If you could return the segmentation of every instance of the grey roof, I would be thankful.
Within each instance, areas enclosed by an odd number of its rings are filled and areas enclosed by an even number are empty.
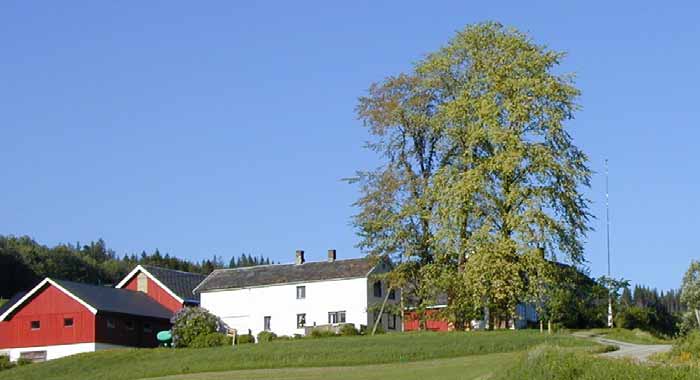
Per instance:
[[[19,292],[17,293],[13,296],[5,303],[1,306],[0,307],[0,315],[4,314],[8,309],[26,295],[27,291],[23,292]]]
[[[162,305],[142,292],[134,291],[126,289],[119,289],[110,287],[91,285],[69,281],[57,280],[55,282],[72,294],[98,310],[98,312],[109,312],[168,319],[174,314]]]
[[[279,284],[328,280],[334,279],[366,277],[374,266],[368,258],[338,260],[331,262],[326,261],[320,262],[308,262],[301,264],[279,264],[256,266],[241,268],[215,270],[204,280],[196,290],[198,293],[207,291]]]
[[[141,265],[145,269],[167,287],[174,293],[184,300],[195,301],[199,302],[199,295],[193,293],[194,288],[198,286],[207,276],[205,275],[163,268],[147,265]]]

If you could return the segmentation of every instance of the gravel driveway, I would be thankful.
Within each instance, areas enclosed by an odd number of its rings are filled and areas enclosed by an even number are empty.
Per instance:
[[[646,345],[629,343],[605,338],[588,332],[578,332],[573,334],[576,337],[591,339],[602,344],[619,346],[619,350],[611,352],[600,354],[600,356],[614,358],[626,358],[635,360],[641,362],[647,362],[650,355],[671,351],[672,345],[662,344]]]

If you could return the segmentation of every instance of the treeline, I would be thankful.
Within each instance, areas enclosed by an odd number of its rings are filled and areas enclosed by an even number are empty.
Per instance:
[[[660,336],[673,337],[679,332],[682,315],[688,310],[681,301],[681,292],[676,290],[665,292],[638,285],[632,289],[628,287],[624,288],[619,299],[615,321],[616,326],[631,329],[638,328]]]
[[[0,298],[8,298],[20,291],[27,290],[46,277],[93,284],[115,284],[138,264],[152,265],[172,269],[205,274],[210,274],[214,269],[242,267],[274,263],[268,258],[246,254],[237,257],[233,257],[225,263],[223,257],[215,255],[211,258],[198,262],[182,259],[162,253],[157,249],[151,253],[143,251],[139,254],[118,255],[115,251],[108,248],[102,239],[82,245],[78,243],[72,244],[60,244],[54,247],[48,247],[38,243],[29,236],[16,237],[0,235]]]

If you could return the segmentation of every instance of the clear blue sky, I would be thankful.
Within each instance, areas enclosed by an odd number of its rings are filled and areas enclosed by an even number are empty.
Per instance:
[[[340,257],[359,256],[356,234],[350,224],[357,189],[340,181],[358,169],[372,168],[377,159],[362,147],[368,135],[353,113],[356,102],[372,82],[409,69],[411,63],[439,47],[466,24],[493,19],[527,32],[537,41],[570,53],[561,70],[576,73],[583,109],[571,125],[575,141],[589,154],[595,174],[589,195],[596,216],[586,247],[592,273],[597,276],[605,272],[604,158],[610,158],[613,274],[663,289],[676,287],[691,258],[700,258],[700,159],[697,150],[700,139],[698,93],[700,86],[700,8],[692,2],[548,2],[398,2],[352,1],[341,7],[328,2],[268,2],[263,6],[229,2],[144,2],[2,1],[0,7],[0,234],[29,235],[45,244],[103,239],[119,253],[158,249],[180,257],[199,260],[214,255],[262,254],[283,262],[292,261],[295,249],[305,249],[310,260],[323,259],[328,248],[336,248]]]

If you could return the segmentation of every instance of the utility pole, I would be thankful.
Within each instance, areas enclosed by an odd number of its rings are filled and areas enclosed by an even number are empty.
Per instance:
[[[609,205],[609,184],[608,161],[609,160],[605,159],[605,179],[606,201],[606,226],[607,248],[607,275],[609,280],[611,280],[610,248],[610,228]],[[608,317],[608,327],[613,328],[612,298],[611,289],[607,289],[609,290]]]

